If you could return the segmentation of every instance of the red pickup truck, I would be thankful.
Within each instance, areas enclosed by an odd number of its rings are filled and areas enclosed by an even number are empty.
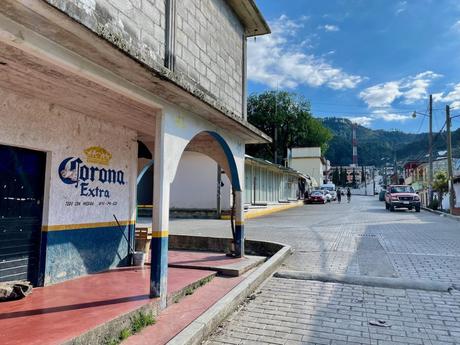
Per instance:
[[[409,210],[415,209],[416,212],[420,212],[420,198],[418,194],[414,190],[411,186],[405,185],[389,185],[385,197],[385,205],[386,209],[391,211],[395,211],[395,208],[406,208]]]

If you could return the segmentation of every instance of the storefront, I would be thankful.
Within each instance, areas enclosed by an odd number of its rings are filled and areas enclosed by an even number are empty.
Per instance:
[[[0,89],[0,100],[2,119],[0,130],[0,173],[2,184],[0,191],[0,235],[2,239],[0,269],[2,273],[0,280],[27,279],[37,285],[50,284],[101,270],[128,264],[128,249],[133,230],[135,210],[131,205],[135,194],[131,187],[135,182],[137,163],[136,133],[129,129],[102,122],[87,116],[73,112],[57,106],[53,107],[37,99],[27,99],[17,94]]]
[[[207,13],[205,26],[189,26],[186,34],[174,36],[175,31],[182,33],[185,26],[161,25],[166,19],[171,23],[189,11],[188,5],[177,1],[177,12],[166,10],[166,2],[157,2],[158,9],[144,9],[139,3],[128,8],[119,3],[107,6],[107,2],[96,0],[89,3],[78,1],[44,1],[24,2],[4,0],[0,9],[0,171],[2,179],[0,191],[0,280],[29,279],[36,285],[49,285],[83,275],[129,264],[136,216],[136,181],[139,171],[144,168],[145,158],[138,146],[147,147],[154,162],[150,193],[153,197],[150,294],[165,303],[167,288],[170,190],[184,151],[201,153],[209,157],[223,168],[235,192],[235,251],[238,256],[244,255],[243,183],[245,143],[269,143],[270,138],[249,124],[245,118],[245,80],[246,37],[269,33],[269,28],[252,1],[221,3],[210,13],[203,2],[193,2],[197,13]],[[174,50],[175,44],[180,45],[187,34],[212,40],[197,57]],[[129,21],[133,12],[150,23]],[[211,66],[209,60],[216,55],[216,46],[220,55]],[[139,41],[140,30],[148,40]]]

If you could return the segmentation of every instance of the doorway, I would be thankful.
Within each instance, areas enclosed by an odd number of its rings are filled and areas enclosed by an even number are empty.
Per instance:
[[[0,281],[29,280],[33,285],[37,285],[39,267],[40,245],[42,221],[44,187],[46,160],[46,153],[22,148],[0,145]]]

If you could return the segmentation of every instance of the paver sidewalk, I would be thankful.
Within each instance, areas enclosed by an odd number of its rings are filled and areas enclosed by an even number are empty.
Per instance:
[[[302,281],[278,278],[272,278],[262,288],[256,298],[244,307],[240,312],[236,313],[207,341],[205,345],[240,344],[283,344],[287,345],[334,344],[356,344],[399,345],[408,344],[451,345],[460,343],[460,293],[449,294],[423,291],[388,289],[309,281]],[[371,326],[369,322],[383,320],[388,327]]]
[[[271,278],[262,289],[260,295],[232,318],[208,343],[225,344],[426,344],[446,345],[460,344],[460,294],[455,289],[452,294],[426,291],[389,289],[276,278]],[[415,279],[440,282],[460,287],[460,227],[457,221],[426,212],[387,212],[383,204],[374,198],[353,196],[351,204],[310,205],[247,222],[245,227],[248,238],[288,243],[296,251],[284,264],[282,269],[303,271],[315,273],[334,273],[372,277]],[[211,229],[216,227],[215,222],[197,221],[186,222],[172,222],[172,233],[199,232],[203,235],[220,236]],[[369,321],[385,320],[391,327],[370,326]]]

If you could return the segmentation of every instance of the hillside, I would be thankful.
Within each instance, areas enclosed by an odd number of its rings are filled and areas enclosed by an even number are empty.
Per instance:
[[[395,148],[397,160],[402,161],[413,159],[423,159],[424,154],[428,151],[428,137],[427,133],[415,134],[397,131],[374,130],[361,126],[357,126],[357,133],[359,164],[380,166],[386,161],[392,162],[394,155],[393,147]],[[352,122],[347,119],[330,117],[322,119],[322,124],[333,132],[334,136],[329,144],[329,148],[326,154],[332,165],[349,165],[352,160]],[[454,156],[460,154],[460,129],[452,133],[452,141],[454,149]],[[445,141],[445,135],[438,135],[434,145],[434,151],[445,150],[446,146]]]

